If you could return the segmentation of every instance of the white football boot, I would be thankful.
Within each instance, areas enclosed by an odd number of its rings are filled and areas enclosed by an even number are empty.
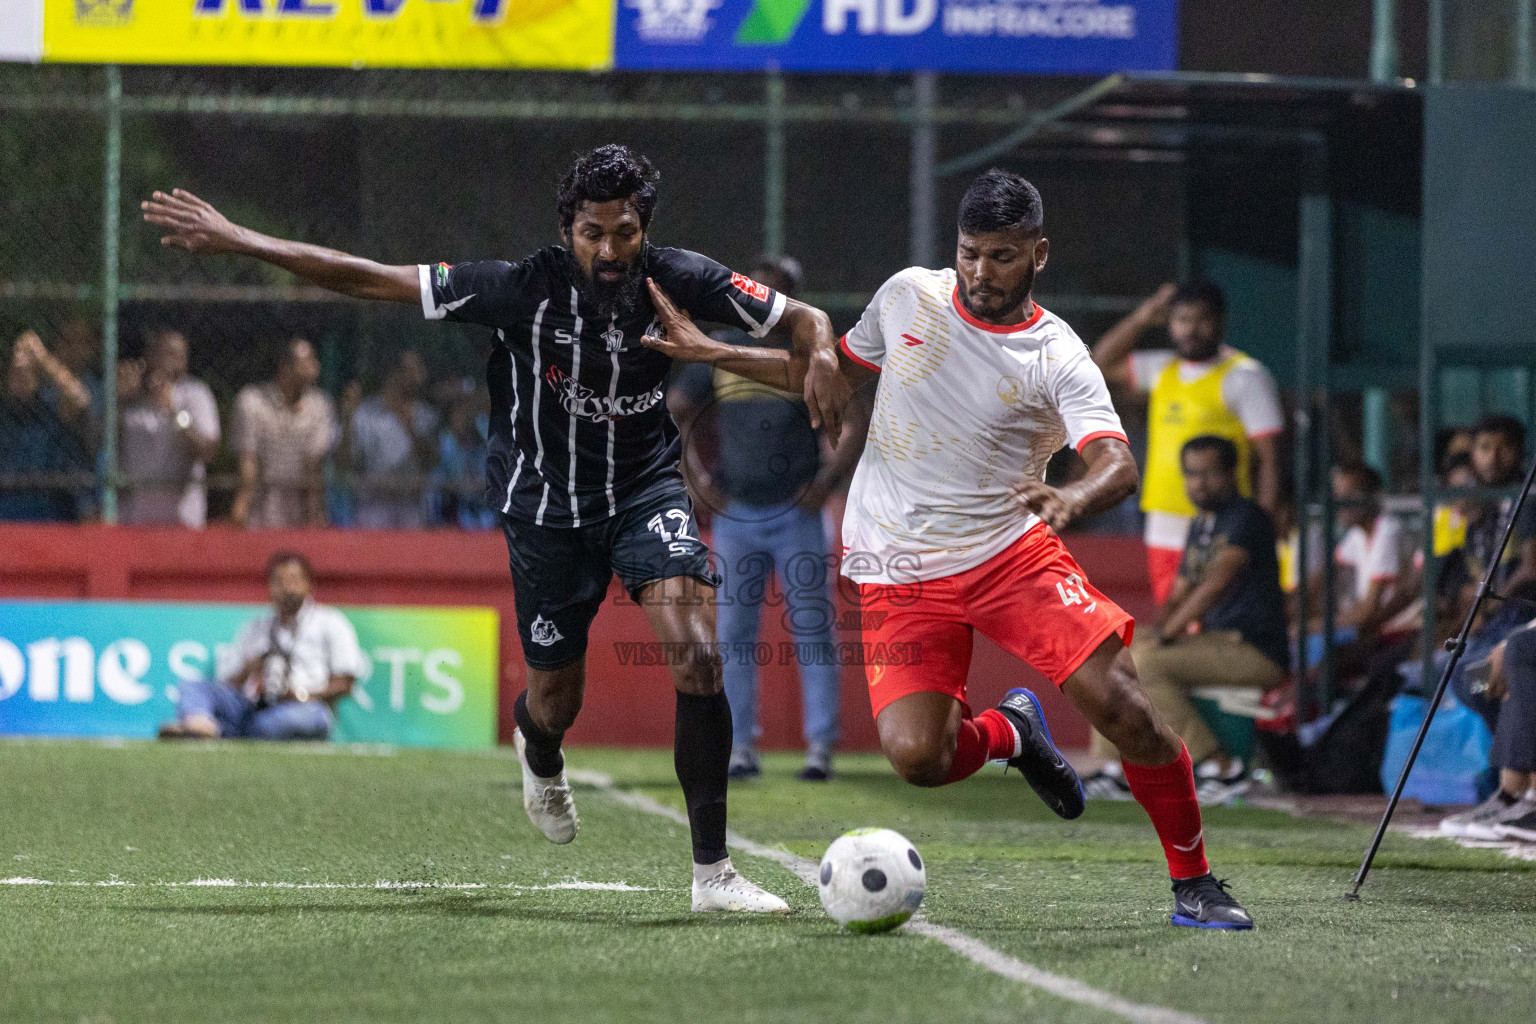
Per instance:
[[[784,900],[747,880],[738,873],[729,857],[713,864],[693,866],[692,907],[693,912],[716,912],[721,911],[786,914],[791,910]]]
[[[560,845],[571,843],[577,835],[579,821],[564,770],[552,778],[540,778],[530,769],[526,756],[526,741],[519,728],[513,732],[514,745],[521,764],[524,808],[531,822],[553,843]]]

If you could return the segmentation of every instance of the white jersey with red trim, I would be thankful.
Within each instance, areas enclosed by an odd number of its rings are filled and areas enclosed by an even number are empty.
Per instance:
[[[1040,520],[1010,497],[1010,488],[1026,478],[1042,478],[1049,458],[1068,442],[1078,449],[1100,437],[1126,438],[1102,376],[1082,341],[1064,321],[1036,305],[1028,321],[1011,326],[988,325],[971,316],[959,303],[954,269],[908,268],[883,284],[854,328],[841,341],[848,358],[881,372],[867,443],[853,479],[843,527],[845,550],[842,573],[857,582],[895,584],[944,577],[975,567],[1004,550]]]

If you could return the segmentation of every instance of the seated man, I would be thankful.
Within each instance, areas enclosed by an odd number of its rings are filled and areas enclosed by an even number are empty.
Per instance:
[[[1487,658],[1467,664],[1467,690],[1477,698],[1478,708],[1493,724],[1494,742],[1489,760],[1499,771],[1499,787],[1480,805],[1442,820],[1439,828],[1443,834],[1490,840],[1511,838],[1536,843],[1536,797],[1531,790],[1536,781],[1536,621],[1516,630],[1494,646]]]
[[[1284,683],[1289,663],[1284,600],[1281,590],[1273,522],[1261,506],[1237,493],[1238,451],[1231,440],[1204,434],[1185,443],[1180,454],[1185,490],[1198,513],[1191,526],[1174,586],[1152,629],[1137,635],[1131,651],[1144,688],[1165,721],[1181,736],[1195,763],[1201,803],[1227,801],[1247,790],[1245,763],[1225,751],[1189,699],[1189,690],[1205,687],[1248,687],[1266,691]],[[1116,760],[1085,782],[1087,795],[1111,799],[1129,793]],[[1109,754],[1108,744],[1095,734],[1095,751]]]
[[[350,693],[356,679],[369,671],[352,625],[339,611],[312,601],[312,572],[307,558],[294,552],[274,553],[267,566],[274,612],[253,619],[242,628],[230,654],[232,670],[222,671],[220,681],[194,681],[181,684],[177,722],[162,728],[160,738],[244,738],[270,740],[326,740],[334,721],[332,705]]]
[[[1381,510],[1382,479],[1375,470],[1362,464],[1348,464],[1334,468],[1331,485],[1342,535],[1334,547],[1336,611],[1334,619],[1335,671],[1340,677],[1363,672],[1381,643],[1386,623],[1402,607],[1397,601],[1400,580],[1407,575],[1410,560],[1399,521]],[[1309,625],[1306,659],[1309,671],[1315,671],[1323,656],[1322,618],[1318,614]],[[1309,582],[1309,608],[1320,609],[1324,594],[1322,570],[1313,573]]]

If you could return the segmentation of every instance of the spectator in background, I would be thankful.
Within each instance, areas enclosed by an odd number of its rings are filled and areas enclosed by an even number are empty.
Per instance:
[[[1501,553],[1496,552],[1506,519],[1515,502],[1511,496],[1500,499],[1468,502],[1465,506],[1466,531],[1464,549],[1467,554],[1469,582],[1477,583],[1497,557],[1498,566],[1493,579],[1494,591],[1507,597],[1520,596],[1536,584],[1536,502],[1528,498],[1508,545]],[[1511,416],[1495,415],[1482,418],[1474,428],[1471,460],[1477,483],[1485,487],[1512,488],[1522,482],[1526,454],[1524,426]],[[1529,617],[1521,608],[1495,609],[1488,622],[1503,618],[1511,625]]]
[[[66,321],[60,330],[54,349],[59,360],[84,387],[90,398],[89,405],[78,421],[72,421],[72,428],[85,444],[80,460],[82,471],[94,471],[98,479],[80,485],[75,491],[79,520],[84,523],[98,521],[100,513],[100,454],[105,407],[101,347],[97,330],[90,321],[77,317]],[[57,414],[66,412],[71,403],[51,381],[42,388],[42,398]]]
[[[491,529],[497,525],[497,509],[486,503],[485,486],[489,430],[489,393],[485,387],[466,377],[452,384],[451,392],[445,396],[449,415],[438,436],[438,460],[432,492],[435,522],[466,529]]]
[[[328,737],[334,721],[333,704],[349,695],[356,681],[370,671],[352,626],[341,612],[313,601],[313,573],[307,558],[294,552],[279,552],[268,561],[268,582],[274,610],[245,623],[221,666],[219,681],[187,681],[180,685],[177,723],[161,727],[161,739],[247,738],[269,740],[322,740]]]
[[[1486,659],[1471,663],[1467,668],[1476,685],[1471,687],[1492,719],[1494,740],[1489,760],[1499,771],[1499,784],[1493,794],[1479,806],[1442,820],[1439,827],[1443,834],[1490,840],[1513,839],[1536,843],[1536,795],[1531,788],[1536,782],[1536,624],[1526,623],[1492,647]]]
[[[386,377],[379,394],[364,400],[345,423],[340,455],[355,475],[357,495],[355,525],[367,529],[420,529],[423,525],[425,479],[438,460],[437,414],[420,396],[427,383],[427,370],[419,353],[408,349],[401,352]]]
[[[1279,439],[1285,423],[1275,381],[1261,363],[1222,343],[1225,327],[1225,298],[1216,284],[1201,282],[1164,286],[1094,344],[1091,355],[1112,386],[1131,387],[1150,396],[1148,446],[1142,494],[1149,571],[1155,600],[1161,605],[1174,584],[1194,509],[1185,493],[1180,468],[1182,444],[1196,436],[1211,435],[1231,439],[1238,451],[1237,487],[1240,495],[1255,498],[1272,517],[1280,496]],[[1132,352],[1139,338],[1150,328],[1166,323],[1174,350]]]
[[[230,513],[235,523],[253,528],[290,528],[325,525],[323,464],[335,445],[337,428],[333,403],[317,386],[321,368],[311,342],[297,336],[286,343],[281,351],[275,381],[247,386],[237,395],[232,423],[233,444],[239,459],[240,484]]]
[[[123,405],[119,447],[120,467],[126,481],[118,521],[131,525],[160,524],[202,528],[206,521],[205,465],[217,455],[221,435],[219,416],[213,393],[206,383],[188,374],[188,343],[183,333],[159,328],[148,335],[143,361],[126,361],[119,368],[119,391],[127,397]]]
[[[1515,499],[1507,497],[1497,500],[1475,500],[1465,503],[1466,536],[1461,559],[1447,567],[1446,583],[1459,591],[1460,615],[1466,614],[1485,575],[1490,577],[1490,593],[1498,598],[1484,603],[1450,685],[1457,699],[1483,717],[1496,736],[1501,715],[1500,704],[1481,690],[1478,666],[1486,663],[1496,648],[1536,614],[1536,508],[1536,502],[1528,497],[1505,549],[1498,550]],[[1487,487],[1508,487],[1521,483],[1525,451],[1524,427],[1508,416],[1488,416],[1475,426],[1472,462],[1478,484]]]
[[[95,471],[88,414],[91,398],[87,389],[61,361],[49,353],[38,334],[29,330],[20,335],[13,346],[0,399],[0,520],[44,522],[74,522],[78,514],[76,494],[81,485],[70,477]],[[56,403],[45,400],[45,388],[52,388],[57,396]]]
[[[724,685],[732,713],[734,742],[728,773],[736,779],[760,776],[757,711],[758,666],[750,653],[758,639],[763,605],[770,602],[775,566],[783,585],[784,621],[790,636],[807,651],[832,650],[834,609],[827,573],[828,535],[821,511],[831,492],[849,476],[862,448],[863,430],[848,422],[834,451],[812,427],[803,399],[701,363],[684,365],[669,392],[668,406],[686,431],[685,463],[696,498],[713,510],[713,543],[725,581],[718,607],[718,636],[723,648]],[[797,658],[801,680],[806,761],[801,779],[821,782],[831,777],[833,748],[839,730],[840,672],[832,657]],[[763,257],[755,265],[751,276],[783,295],[793,296],[800,284],[800,266],[794,259]],[[698,464],[701,425],[718,430],[718,472],[713,474]],[[715,339],[737,345],[789,344],[772,336],[754,340],[737,328],[715,332]]]
[[[1356,464],[1334,467],[1331,485],[1342,535],[1334,549],[1335,575],[1334,643],[1338,648],[1336,669],[1344,675],[1360,671],[1377,648],[1383,626],[1398,604],[1393,600],[1410,561],[1399,520],[1381,510],[1382,477],[1369,466]],[[1307,661],[1309,670],[1322,660],[1321,616],[1308,625]],[[1310,608],[1320,608],[1324,597],[1323,572],[1313,572],[1309,585]]]
[[[1187,495],[1198,512],[1191,526],[1173,590],[1150,629],[1139,630],[1131,651],[1144,689],[1166,722],[1182,737],[1196,766],[1197,793],[1202,803],[1222,803],[1242,794],[1248,786],[1245,762],[1225,751],[1190,700],[1190,691],[1205,687],[1245,687],[1264,692],[1285,683],[1289,668],[1288,637],[1273,522],[1261,506],[1237,493],[1238,449],[1231,439],[1206,435],[1191,439],[1182,446],[1182,469]],[[1132,799],[1118,762],[1111,759],[1099,773],[1084,780],[1085,794],[1091,797]],[[1113,747],[1094,733],[1094,752],[1114,757]]]

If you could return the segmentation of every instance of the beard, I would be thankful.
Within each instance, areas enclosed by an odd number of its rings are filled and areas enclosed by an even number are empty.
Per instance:
[[[614,320],[632,313],[639,307],[644,289],[645,267],[649,253],[649,242],[632,263],[608,260],[594,260],[591,273],[583,269],[573,253],[567,254],[579,297],[596,310],[600,317]],[[606,281],[597,275],[603,271],[622,272],[624,276],[616,281]]]
[[[993,291],[986,292],[978,296],[973,296],[968,290],[962,277],[957,277],[957,284],[961,301],[968,312],[980,319],[994,318],[1005,314],[1012,310],[1020,308],[1030,296],[1036,274],[1032,264],[1018,285],[1012,291],[1005,294]]]

